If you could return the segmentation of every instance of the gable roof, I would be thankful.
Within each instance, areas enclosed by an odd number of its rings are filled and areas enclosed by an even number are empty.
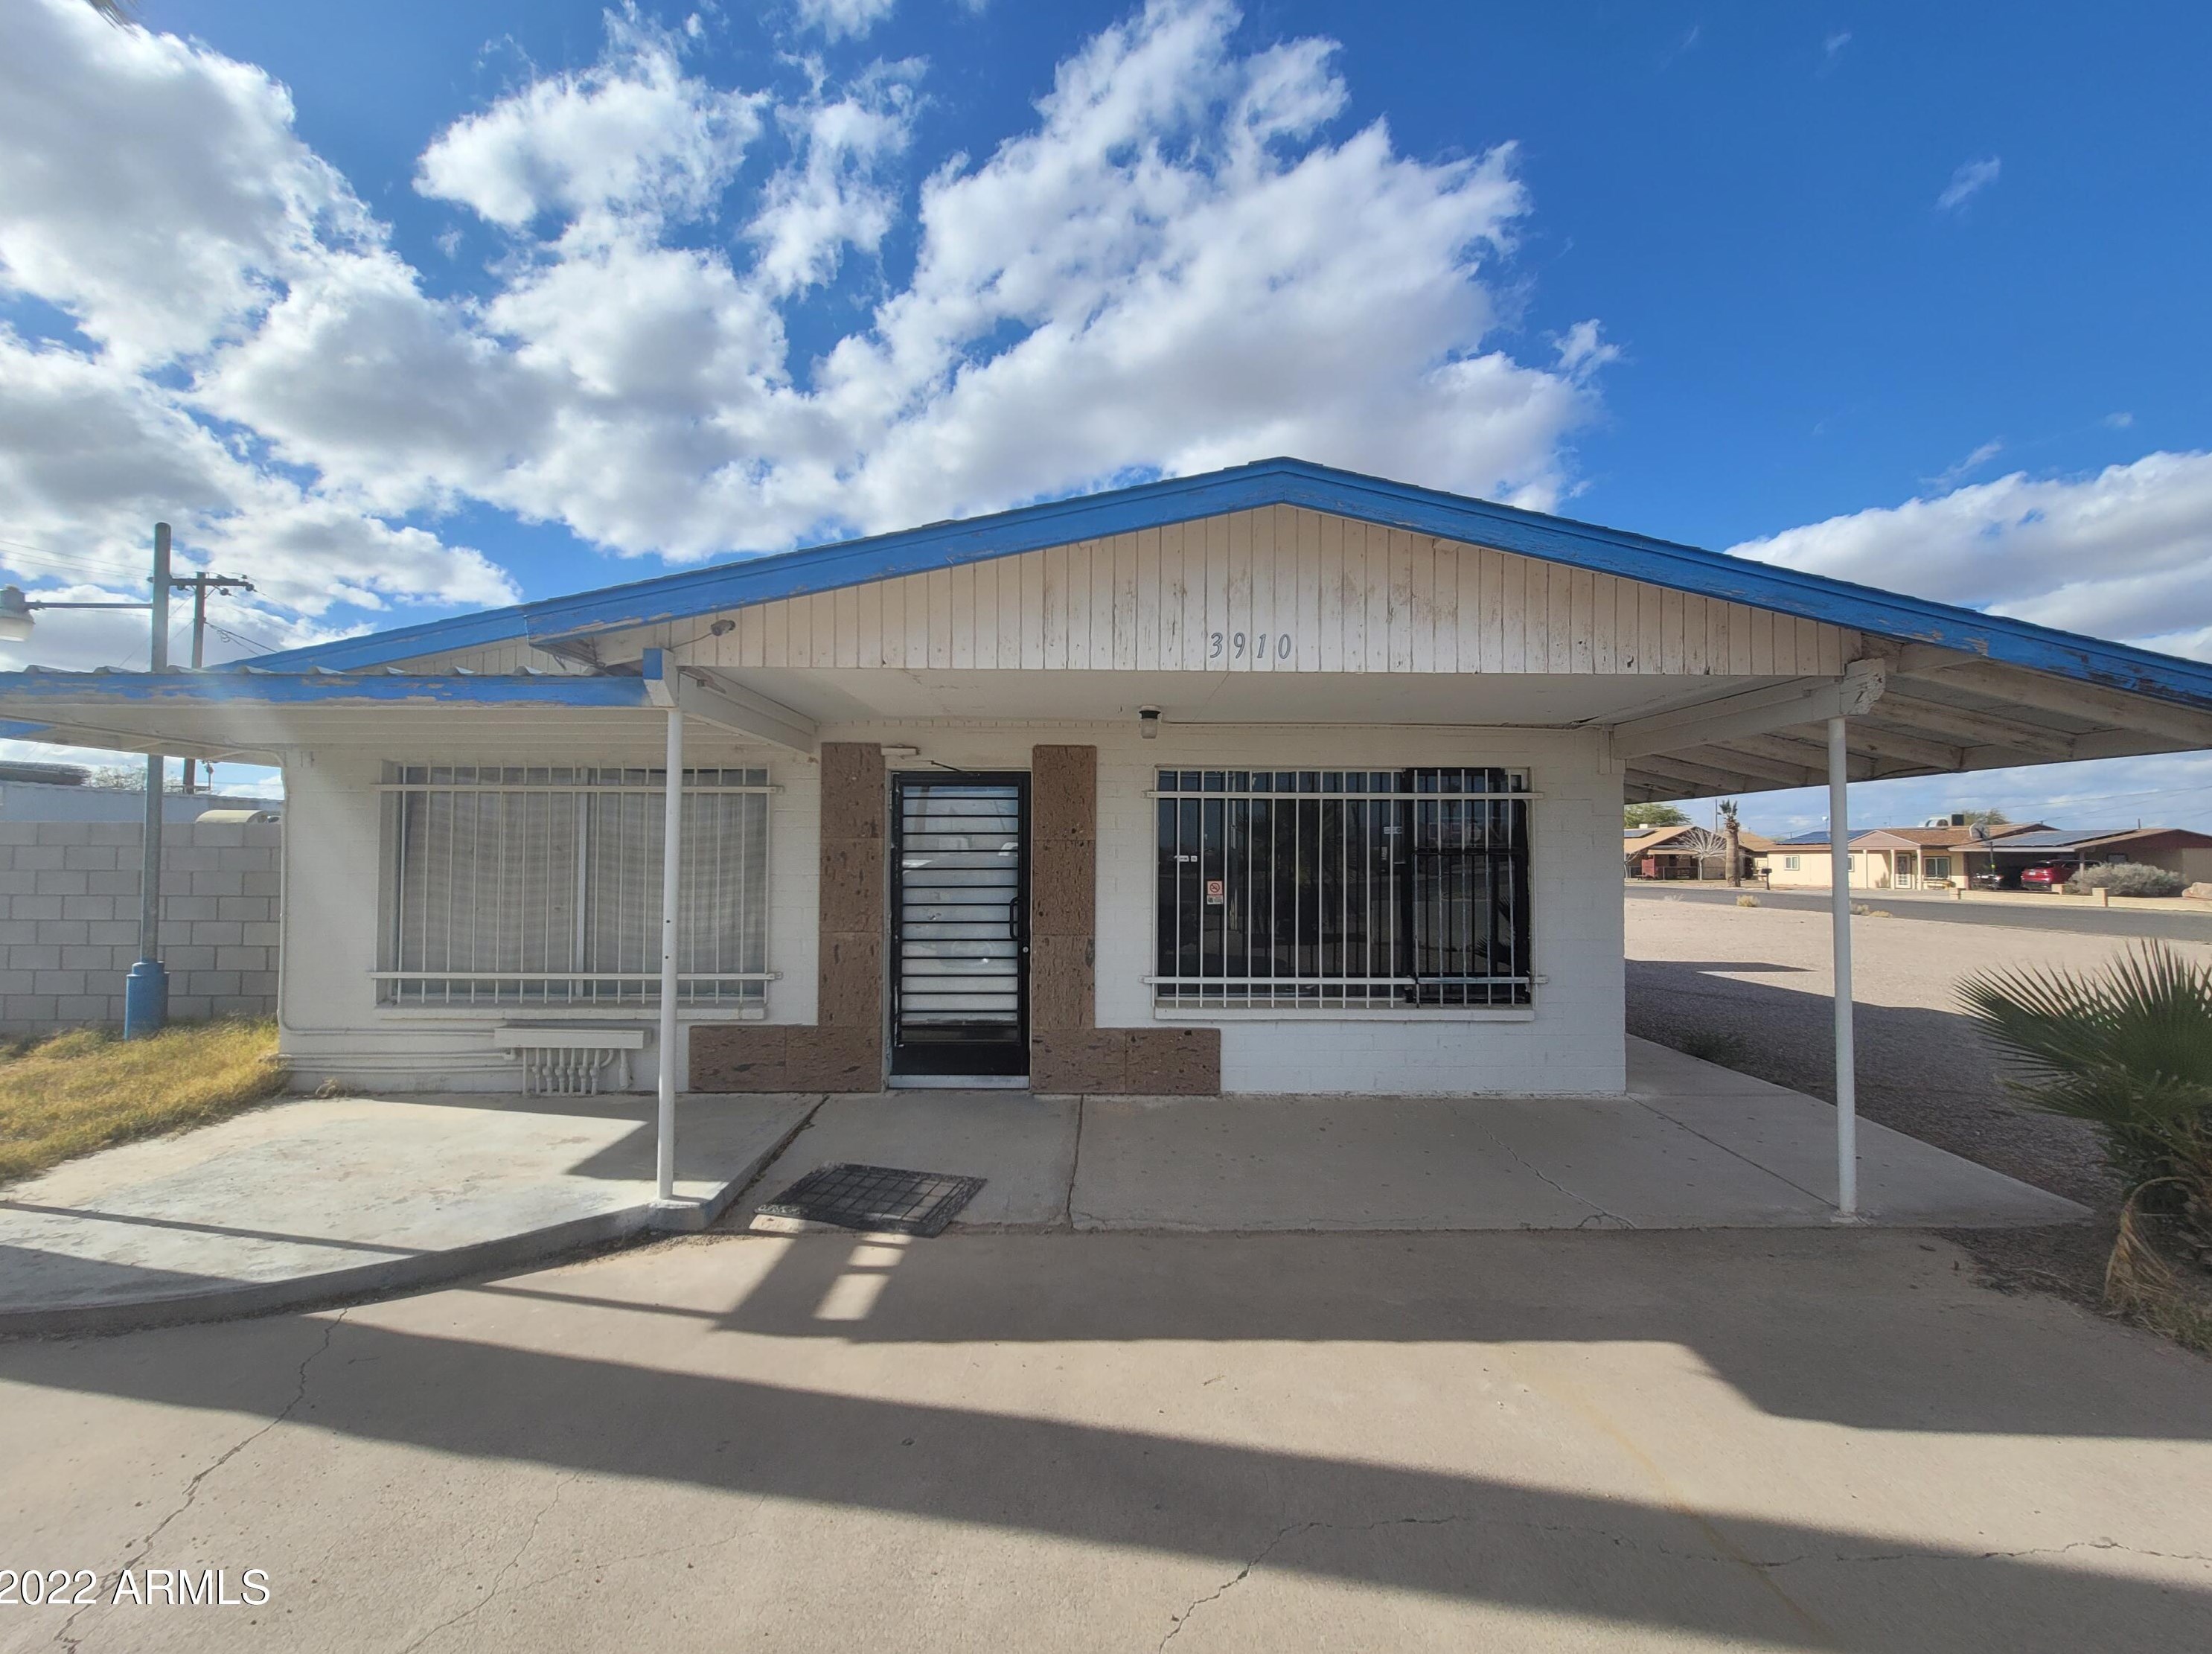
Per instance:
[[[774,555],[749,557],[654,578],[258,657],[262,671],[364,670],[443,653],[519,642],[544,646],[1201,518],[1267,506],[1290,505],[1524,556],[1985,658],[2190,705],[2212,708],[2212,666],[1632,533],[1285,458]]]

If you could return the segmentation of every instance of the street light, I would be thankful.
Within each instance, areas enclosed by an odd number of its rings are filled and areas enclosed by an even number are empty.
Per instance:
[[[27,599],[19,586],[0,586],[0,642],[22,642],[33,636],[35,610],[133,609],[151,611],[149,668],[155,674],[167,670],[167,605],[171,590],[191,590],[195,598],[192,665],[197,671],[203,665],[206,597],[210,591],[253,590],[248,580],[200,574],[173,580],[170,573],[171,528],[166,522],[155,525],[151,601],[83,602]],[[131,1039],[158,1032],[166,1022],[168,977],[158,954],[165,756],[156,750],[147,754],[145,824],[143,842],[140,957],[127,974],[125,992],[124,1037]]]

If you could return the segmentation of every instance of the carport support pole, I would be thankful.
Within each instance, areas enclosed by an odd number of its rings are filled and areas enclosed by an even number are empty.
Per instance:
[[[675,1161],[675,1114],[678,1033],[678,922],[682,842],[681,812],[683,792],[683,714],[673,705],[667,709],[661,908],[661,948],[659,1009],[656,1171],[658,1203],[674,1202]]]
[[[1830,836],[1832,864],[1832,921],[1833,958],[1833,1003],[1838,1150],[1838,1221],[1850,1221],[1857,1216],[1855,1062],[1850,918],[1851,915],[1848,808],[1848,755],[1846,719],[1838,715],[1827,720]]]

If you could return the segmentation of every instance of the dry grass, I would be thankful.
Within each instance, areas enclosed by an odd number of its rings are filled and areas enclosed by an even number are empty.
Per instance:
[[[277,1095],[289,1078],[276,1059],[276,1037],[273,1019],[225,1019],[173,1027],[151,1038],[126,1043],[103,1030],[77,1030],[16,1047],[12,1055],[0,1055],[0,1183],[35,1174],[68,1158],[132,1140],[212,1123]]]

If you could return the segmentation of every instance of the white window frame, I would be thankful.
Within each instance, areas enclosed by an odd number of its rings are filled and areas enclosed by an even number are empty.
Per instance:
[[[1536,946],[1533,896],[1527,920],[1525,974],[1484,980],[1524,987],[1527,997],[1518,1004],[1423,1004],[1378,999],[1362,1003],[1280,994],[1284,988],[1397,985],[1412,979],[1343,976],[1269,977],[1278,994],[1254,993],[1255,978],[1228,979],[1243,983],[1246,994],[1180,1000],[1163,995],[1162,990],[1186,984],[1203,989],[1206,979],[1157,975],[1160,957],[1160,908],[1153,883],[1158,879],[1157,803],[1160,799],[1255,799],[1364,802],[1390,800],[1519,803],[1527,806],[1528,837],[1522,853],[1532,893],[1535,880],[1539,793],[1532,789],[1527,769],[1484,762],[1336,765],[1304,762],[1286,766],[1213,761],[1159,764],[1158,770],[1283,775],[1374,774],[1376,770],[1505,769],[1509,787],[1506,791],[1453,794],[1349,789],[1267,793],[1254,790],[1215,792],[1152,785],[1144,795],[1156,806],[1147,815],[1147,961],[1155,973],[1143,976],[1154,1020],[1183,1022],[1332,1019],[1449,1021],[1454,1020],[1526,1021],[1533,1019],[1546,977],[1534,970]]]
[[[380,1012],[387,1015],[601,1016],[647,1011],[659,1004],[660,821],[647,818],[652,805],[665,800],[665,775],[659,767],[389,763],[379,792],[381,877],[376,969],[369,972]],[[557,914],[569,935],[572,955],[565,969],[530,969],[495,961],[485,969],[455,968],[450,917],[440,961],[406,955],[407,835],[403,824],[412,800],[480,798],[556,800],[547,818],[574,812],[559,867],[514,874],[526,903],[536,886],[544,944],[550,944],[550,921]],[[770,969],[772,803],[734,824],[716,806],[724,800],[771,796],[781,791],[763,766],[686,769],[684,787],[687,895],[698,853],[710,857],[712,907],[733,898],[741,914],[757,910],[729,943],[716,933],[708,968],[679,970],[679,1012],[754,1020],[765,1016],[769,987],[781,974]],[[636,954],[636,970],[576,966],[575,958],[605,939],[593,933],[594,903],[620,901],[616,948]],[[611,834],[617,891],[605,898],[593,884],[592,869]],[[750,935],[758,958],[742,969],[722,969],[726,945],[743,951]],[[523,926],[531,915],[502,909],[484,917],[487,927]],[[724,861],[724,834],[738,833],[736,865]],[[744,880],[748,866],[756,870],[757,891],[726,885],[725,879]],[[622,802],[633,797],[645,804],[634,822]],[[448,858],[459,854],[457,829],[448,833]],[[509,872],[503,860],[496,875],[504,890]],[[639,858],[635,880],[626,864],[633,854]]]

